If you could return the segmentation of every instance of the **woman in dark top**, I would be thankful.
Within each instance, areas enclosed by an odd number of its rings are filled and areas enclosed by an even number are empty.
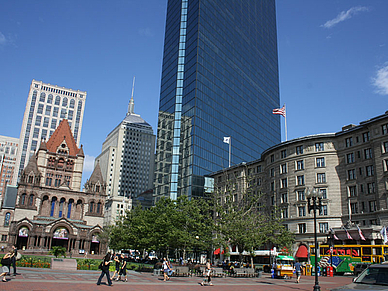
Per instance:
[[[9,273],[10,269],[11,262],[13,255],[13,253],[11,252],[7,252],[9,253],[5,254],[1,261],[2,265],[1,269],[0,267],[1,272],[0,277],[3,277],[2,281],[4,282],[8,282],[7,281],[5,276]]]
[[[97,285],[100,285],[101,283],[101,281],[104,275],[106,275],[109,287],[110,286],[112,286],[112,282],[110,277],[109,268],[111,261],[111,254],[109,253],[107,253],[103,260],[101,267],[101,274],[97,282]]]

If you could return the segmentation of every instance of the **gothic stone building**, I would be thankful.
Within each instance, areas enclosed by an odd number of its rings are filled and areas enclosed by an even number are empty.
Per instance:
[[[91,254],[103,254],[108,246],[99,238],[102,231],[104,213],[103,213],[106,196],[106,186],[103,180],[99,164],[97,164],[90,178],[86,183],[84,192],[80,191],[84,158],[83,149],[77,147],[67,120],[63,120],[47,142],[42,141],[38,150],[30,159],[28,164],[23,171],[17,189],[17,193],[14,199],[14,207],[10,207],[9,202],[4,204],[0,214],[4,222],[1,226],[3,232],[8,229],[8,245],[16,244],[18,248],[29,252],[48,251],[54,246],[64,246],[69,253],[75,254],[87,252]]]

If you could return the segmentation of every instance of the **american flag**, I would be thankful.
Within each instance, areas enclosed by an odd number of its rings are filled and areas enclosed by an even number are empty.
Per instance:
[[[333,234],[333,238],[336,240],[340,240],[339,239],[336,235],[333,229],[331,227],[330,229],[331,233]]]
[[[282,108],[279,108],[273,109],[273,114],[283,115],[281,116],[286,117],[286,109],[284,104]]]
[[[352,236],[350,235],[348,231],[344,228],[345,231],[348,239],[353,240]]]
[[[357,226],[360,238],[362,238],[360,239],[365,241],[366,240],[363,234],[362,233],[361,229]]]

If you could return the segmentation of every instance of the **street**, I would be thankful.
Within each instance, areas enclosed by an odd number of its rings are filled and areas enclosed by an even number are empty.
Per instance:
[[[313,290],[314,282],[314,277],[310,276],[302,276],[300,284],[296,284],[294,279],[272,279],[269,274],[265,274],[260,278],[235,278],[231,277],[221,278],[212,278],[213,286],[200,286],[203,277],[171,277],[170,281],[164,282],[162,276],[158,277],[154,276],[150,273],[140,273],[133,271],[128,271],[128,282],[113,282],[113,287],[108,287],[105,276],[100,286],[95,285],[100,274],[100,271],[62,271],[47,269],[23,268],[18,268],[19,275],[15,277],[11,276],[7,276],[8,282],[4,283],[0,282],[0,290],[40,291],[53,290],[57,291],[80,290],[84,291],[93,290],[140,290],[144,291],[157,290],[200,290],[204,288],[210,288],[213,290],[231,291],[236,290],[246,291],[251,290],[263,290],[267,291],[278,290]],[[351,283],[353,276],[339,276],[335,277],[319,277],[319,281],[322,291],[326,291],[336,287]]]

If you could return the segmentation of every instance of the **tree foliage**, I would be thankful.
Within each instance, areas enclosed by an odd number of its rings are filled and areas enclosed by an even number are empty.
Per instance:
[[[216,191],[214,191],[213,200],[216,215],[215,218],[217,229],[216,241],[219,246],[223,246],[225,249],[233,246],[237,246],[240,253],[246,251],[251,253],[255,250],[276,246],[280,249],[285,248],[290,249],[294,239],[294,235],[283,226],[279,213],[275,207],[266,207],[266,197],[245,174],[240,179],[226,179],[222,186],[216,184]]]
[[[165,198],[160,199],[154,207],[145,210],[138,206],[131,211],[127,211],[125,216],[121,217],[112,228],[110,232],[110,247],[117,250],[123,249],[154,250],[165,254],[171,249],[183,251],[198,249],[204,250],[211,247],[212,231],[212,219],[206,201],[198,200],[190,200],[185,196],[181,196],[175,202]]]

